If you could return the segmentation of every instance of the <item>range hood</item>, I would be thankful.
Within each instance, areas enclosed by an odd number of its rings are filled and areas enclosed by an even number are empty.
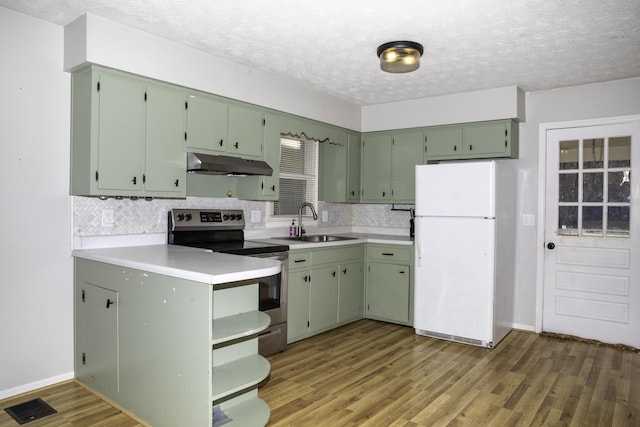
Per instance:
[[[260,160],[250,160],[227,156],[219,155],[213,155],[187,152],[187,171],[191,173],[195,173],[215,175],[260,175],[271,176],[274,170],[265,162]]]

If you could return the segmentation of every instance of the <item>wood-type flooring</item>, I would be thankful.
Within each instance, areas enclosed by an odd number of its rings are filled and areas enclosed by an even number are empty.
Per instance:
[[[640,354],[601,345],[546,337],[522,331],[513,331],[492,350],[418,336],[411,328],[369,320],[362,320],[333,331],[290,345],[286,351],[270,357],[272,377],[260,390],[259,394],[271,407],[270,426],[540,426],[640,426]]]
[[[640,354],[594,343],[565,340],[514,330],[495,348],[491,350],[414,335],[412,328],[369,320],[362,320],[346,326],[290,345],[286,351],[268,357],[272,367],[271,376],[260,388],[259,394],[271,408],[270,427],[293,426],[408,426],[412,427],[427,426],[640,426]],[[14,427],[19,425],[2,409],[39,397],[56,409],[59,413],[24,424],[29,427],[56,426],[108,426],[137,427],[143,425],[74,382],[70,381],[0,401],[0,427]]]

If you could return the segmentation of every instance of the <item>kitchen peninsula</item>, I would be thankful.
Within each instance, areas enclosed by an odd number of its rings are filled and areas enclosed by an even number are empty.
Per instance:
[[[257,396],[257,385],[268,376],[270,369],[269,361],[258,355],[257,334],[268,327],[269,317],[258,311],[258,279],[280,273],[280,263],[272,260],[215,253],[200,249],[166,245],[82,250],[72,252],[75,258],[75,373],[79,381],[154,426],[212,426],[212,413],[222,414],[233,421],[228,425],[265,425],[269,417],[269,407]]]

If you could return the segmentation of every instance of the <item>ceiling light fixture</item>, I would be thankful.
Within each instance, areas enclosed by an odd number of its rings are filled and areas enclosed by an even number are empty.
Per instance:
[[[380,66],[383,71],[391,73],[405,73],[417,70],[420,65],[420,58],[423,53],[423,46],[419,43],[408,41],[395,41],[383,44],[378,47],[377,52],[380,62]]]

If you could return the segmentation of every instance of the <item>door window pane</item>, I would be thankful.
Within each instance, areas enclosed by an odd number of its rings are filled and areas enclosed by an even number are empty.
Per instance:
[[[559,174],[559,202],[578,202],[578,173],[569,173],[567,174]]]
[[[584,206],[582,212],[583,216],[582,221],[582,227],[584,235],[602,235],[603,229],[603,219],[602,215],[603,211],[601,206]]]
[[[603,181],[604,173],[585,173],[583,176],[583,202],[603,202]]]
[[[579,153],[579,146],[577,140],[573,140],[571,141],[560,141],[559,146],[560,153],[559,160],[560,158],[559,169],[561,170],[573,169],[572,170],[578,169]]]
[[[624,137],[609,138],[609,160],[608,164],[610,168],[626,167],[630,167],[631,151],[631,136],[626,136]]]
[[[559,206],[559,214],[558,218],[559,222],[558,227],[558,234],[563,235],[578,235],[578,206]]]
[[[631,171],[623,171],[619,172],[608,172],[608,202],[630,202],[631,198],[631,194],[630,177]]]
[[[614,237],[630,237],[630,206],[616,206],[614,207],[608,207],[608,230],[607,235]]]
[[[604,168],[604,140],[600,138],[601,139],[589,139],[583,140],[583,168],[585,169]]]

